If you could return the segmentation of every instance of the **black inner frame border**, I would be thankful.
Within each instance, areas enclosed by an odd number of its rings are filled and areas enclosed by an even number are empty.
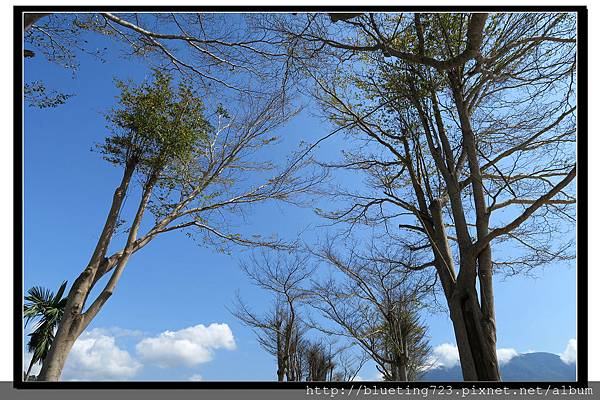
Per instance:
[[[588,141],[588,11],[586,6],[397,6],[222,6],[208,5],[199,7],[189,6],[132,6],[13,6],[13,97],[14,126],[13,139],[13,227],[14,252],[13,261],[13,387],[19,389],[293,389],[326,388],[353,389],[360,385],[371,388],[409,388],[413,389],[435,388],[439,391],[462,388],[499,388],[517,389],[524,388],[563,389],[567,387],[588,388],[588,161],[587,157]],[[368,381],[356,382],[287,382],[265,381],[202,381],[198,382],[178,381],[97,381],[24,382],[22,347],[24,333],[22,329],[23,297],[23,148],[23,72],[24,68],[22,14],[29,12],[94,12],[98,11],[131,12],[227,12],[231,13],[260,12],[404,12],[412,11],[429,12],[575,12],[577,16],[577,145],[577,176],[576,180],[577,202],[577,267],[577,333],[578,351],[576,363],[578,380],[566,382],[398,382]]]

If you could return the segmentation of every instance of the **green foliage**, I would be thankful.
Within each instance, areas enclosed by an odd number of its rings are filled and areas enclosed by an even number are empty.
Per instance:
[[[118,97],[118,105],[106,116],[114,133],[106,139],[104,144],[98,146],[105,159],[113,163],[123,165],[130,161],[148,172],[160,172],[175,161],[185,163],[193,157],[194,150],[198,143],[206,138],[211,127],[204,116],[204,103],[194,93],[193,87],[188,83],[184,82],[174,85],[172,76],[155,69],[152,81],[136,85],[132,82],[116,80],[116,86],[122,91]]]
[[[468,14],[462,13],[419,13],[423,36],[423,55],[434,58],[445,59],[454,56],[463,51],[467,40],[466,36],[468,27]],[[386,25],[400,24],[398,30],[399,34],[395,35],[393,39],[390,43],[394,49],[411,54],[420,54],[420,49],[418,35],[416,25],[416,18],[413,16],[392,14],[387,18]]]
[[[218,104],[216,111],[217,115],[221,117],[221,118],[230,119],[231,117],[228,110],[221,104]]]
[[[67,299],[63,296],[68,282],[64,281],[60,287],[56,294],[48,289],[41,287],[33,287],[29,289],[24,299],[25,301],[24,310],[25,326],[31,321],[37,319],[38,321],[33,331],[28,335],[30,339],[27,346],[28,351],[32,353],[32,358],[30,367],[36,363],[41,362],[45,359],[52,343],[56,329],[63,315]]]

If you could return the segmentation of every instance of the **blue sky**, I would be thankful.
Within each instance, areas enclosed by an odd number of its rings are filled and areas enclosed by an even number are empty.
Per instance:
[[[274,359],[259,347],[252,331],[238,322],[225,308],[232,305],[236,290],[258,310],[268,306],[269,295],[253,287],[238,266],[238,259],[247,256],[248,250],[234,248],[232,255],[220,254],[213,248],[200,246],[180,233],[174,232],[160,237],[132,258],[113,296],[83,335],[71,365],[64,371],[69,379],[105,379],[112,377],[110,368],[129,379],[152,380],[184,380],[200,378],[207,380],[273,380],[276,368]],[[75,94],[67,103],[53,109],[26,108],[24,144],[24,288],[39,285],[55,290],[64,279],[72,281],[86,264],[106,216],[113,190],[119,182],[121,171],[105,162],[91,148],[107,135],[103,114],[115,103],[114,77],[140,79],[150,74],[147,66],[135,59],[113,56],[103,63],[88,55],[79,55],[79,69],[74,74],[37,56],[25,62],[26,81],[43,80],[48,87]],[[576,337],[575,318],[576,279],[574,261],[572,266],[552,265],[539,269],[535,278],[514,277],[496,280],[498,347],[522,352],[531,351],[563,352],[569,340]],[[284,204],[267,203],[251,208],[241,233],[278,233],[285,237],[294,237],[298,232],[305,231],[303,238],[324,237],[323,222],[310,207],[301,208]],[[333,127],[312,115],[309,103],[308,108],[278,132],[284,141],[264,155],[274,160],[283,158],[302,141],[312,142],[329,133]],[[432,346],[455,342],[449,317],[441,313],[426,316]],[[195,335],[199,338],[192,350],[172,359],[156,350],[160,344],[169,345],[168,338]],[[335,136],[322,144],[314,155],[334,159],[347,144],[341,136]],[[119,47],[109,40],[90,36],[90,46],[108,47],[107,54],[119,55]],[[362,186],[362,176],[344,175],[344,184]],[[376,369],[368,364],[359,375],[365,379],[376,378]],[[332,205],[322,200],[311,206],[325,208]]]

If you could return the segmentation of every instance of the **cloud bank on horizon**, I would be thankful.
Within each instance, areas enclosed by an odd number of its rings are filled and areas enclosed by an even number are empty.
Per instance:
[[[157,335],[151,336],[144,332],[119,328],[96,328],[82,334],[73,347],[64,368],[62,380],[84,380],[88,381],[105,380],[131,380],[146,366],[156,366],[160,368],[181,367],[192,368],[211,361],[215,356],[215,351],[220,349],[235,350],[236,344],[234,336],[229,326],[225,323],[213,323],[207,326],[200,324],[175,331],[167,330]],[[455,344],[443,343],[433,348],[433,354],[430,360],[431,368],[451,368],[459,364],[458,348]],[[577,361],[577,339],[570,339],[563,352],[558,354],[565,364],[571,364]],[[504,365],[518,355],[530,352],[520,352],[513,348],[498,348],[497,354],[500,365]],[[117,345],[115,338],[126,336],[140,339],[135,346],[135,355]],[[195,373],[182,378],[182,380],[198,381],[202,380],[202,375]],[[31,354],[27,352],[24,356],[24,364],[26,368],[31,360]],[[32,375],[38,375],[40,368],[39,364],[32,369]],[[375,380],[381,380],[379,375]],[[356,380],[363,380],[358,376]]]
[[[118,328],[96,328],[85,332],[77,339],[66,361],[61,380],[92,381],[115,380],[131,380],[146,366],[157,366],[161,368],[185,366],[191,368],[211,361],[215,355],[215,350],[221,349],[232,350],[236,348],[235,337],[227,324],[213,323],[207,326],[200,324],[175,331],[167,330],[155,336],[149,336],[141,331]],[[117,344],[116,337],[126,337],[140,338],[135,347],[135,356]],[[26,369],[32,357],[31,353],[25,352],[24,365]],[[36,364],[32,369],[31,375],[39,375],[40,365]],[[197,373],[187,379],[197,381],[203,378]]]
[[[457,346],[454,344],[448,343],[444,343],[433,348],[433,354],[430,360],[431,368],[451,368],[459,364],[459,355]],[[571,364],[576,362],[577,354],[577,342],[574,338],[569,340],[564,351],[558,354],[563,362],[566,364]],[[521,354],[532,352],[533,351],[520,352],[513,348],[498,348],[497,353],[498,361],[501,366],[507,363],[513,358]]]

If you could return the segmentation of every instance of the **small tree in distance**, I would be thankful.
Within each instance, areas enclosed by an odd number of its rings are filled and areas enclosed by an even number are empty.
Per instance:
[[[316,254],[338,274],[331,274],[329,278],[313,282],[310,303],[327,320],[333,322],[333,328],[313,321],[311,326],[328,334],[342,337],[359,346],[375,364],[383,379],[389,381],[415,381],[428,366],[431,351],[425,325],[420,321],[420,312],[427,308],[435,280],[431,274],[418,276],[405,268],[411,264],[407,256],[401,257],[389,247],[382,251],[372,245],[369,253],[363,253],[353,244],[347,246],[342,257],[336,250],[334,243],[330,241]]]
[[[253,254],[248,260],[241,263],[241,268],[250,279],[254,285],[272,294],[271,309],[261,312],[256,312],[238,295],[231,313],[245,325],[253,329],[262,348],[277,359],[277,381],[346,381],[353,380],[366,361],[366,356],[355,356],[346,351],[352,346],[337,346],[330,340],[326,343],[322,338],[309,335],[304,306],[311,294],[308,288],[310,279],[315,271],[314,259],[294,248],[293,253],[260,251],[260,255]]]
[[[273,297],[272,309],[262,315],[255,313],[238,295],[234,309],[230,312],[243,323],[255,331],[259,343],[264,350],[276,357],[277,363],[277,381],[295,381],[299,380],[304,371],[305,361],[301,353],[304,346],[303,334],[304,330],[299,313],[300,304],[307,294],[303,286],[314,270],[308,264],[308,258],[297,254],[288,258],[280,253],[273,255],[263,251],[260,256],[252,255],[248,261],[241,263],[240,267],[256,286],[271,293]]]

